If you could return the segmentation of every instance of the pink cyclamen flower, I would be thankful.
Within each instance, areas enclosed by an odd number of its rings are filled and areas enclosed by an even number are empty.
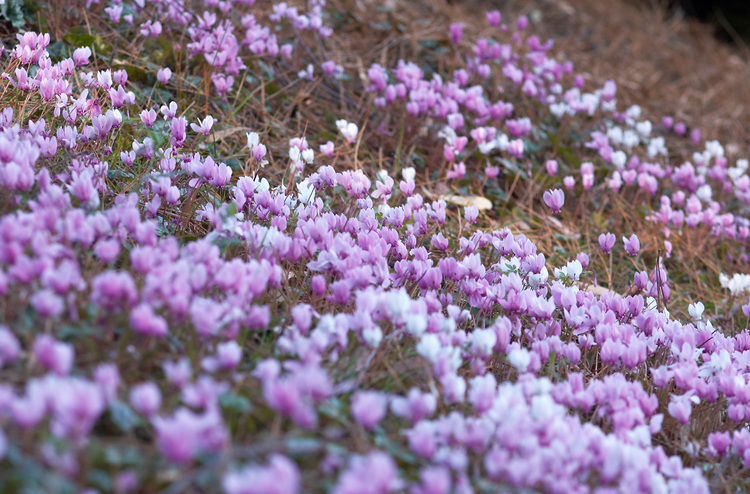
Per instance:
[[[227,473],[222,480],[222,487],[227,494],[258,494],[263,493],[290,494],[297,494],[300,490],[301,477],[297,465],[281,454],[273,454],[270,458],[267,466],[255,464],[249,465],[240,470]]]
[[[89,64],[89,59],[92,54],[92,50],[88,47],[81,47],[83,48],[78,48],[74,51],[73,55],[73,59],[75,63],[78,67]]]
[[[636,234],[632,234],[630,238],[623,237],[623,240],[626,252],[632,256],[636,255],[640,249],[640,243],[638,238]]]
[[[320,153],[326,156],[331,156],[333,155],[335,150],[335,146],[333,142],[332,141],[328,141],[324,144],[320,146]]]
[[[555,160],[548,160],[545,164],[546,169],[549,175],[552,176],[556,175],[556,174],[558,170],[558,162]]]
[[[147,382],[134,386],[131,390],[129,396],[130,402],[135,410],[147,417],[151,417],[157,413],[161,405],[161,394],[157,385],[152,382]]]
[[[4,326],[0,326],[0,367],[6,364],[9,364],[15,362],[21,353],[21,347],[19,342],[14,333]]]
[[[605,254],[609,253],[614,245],[616,238],[614,234],[610,233],[602,233],[599,237],[599,243],[600,247]]]
[[[522,139],[516,139],[509,142],[507,146],[508,152],[513,156],[518,158],[522,156],[524,151],[524,144]]]
[[[367,429],[373,429],[385,416],[387,409],[388,400],[386,396],[378,392],[372,391],[361,391],[354,394],[351,406],[351,411],[355,421]]]
[[[565,195],[563,190],[559,189],[555,189],[544,192],[543,199],[546,205],[551,208],[552,212],[556,213],[560,212],[564,203],[565,199]]]
[[[465,220],[471,224],[476,223],[478,217],[479,211],[477,206],[466,206],[464,209],[464,216]]]
[[[566,176],[563,180],[563,185],[564,185],[566,189],[570,190],[574,188],[575,184],[575,178],[572,176]]]
[[[172,73],[171,69],[167,67],[168,68],[159,69],[157,72],[157,80],[163,84],[167,84],[169,81],[172,75]]]
[[[699,129],[693,129],[691,132],[691,139],[693,143],[694,144],[698,144],[700,141],[701,137],[701,133]]]
[[[60,376],[65,376],[70,373],[74,359],[74,350],[71,345],[57,341],[49,335],[43,334],[37,337],[33,345],[33,353],[38,362],[45,368],[54,372]]]
[[[671,416],[677,419],[681,424],[689,424],[692,408],[692,404],[699,401],[697,397],[685,395],[675,396],[673,395],[668,406],[668,411]]]
[[[140,114],[141,121],[148,127],[151,128],[156,120],[157,116],[156,112],[152,109],[148,110],[143,110]]]
[[[502,19],[502,17],[501,13],[497,10],[493,10],[486,13],[486,17],[487,21],[491,26],[495,27],[499,25]]]
[[[462,25],[459,23],[454,23],[449,26],[451,43],[456,44],[460,44],[462,37]]]
[[[191,129],[196,132],[207,136],[210,132],[215,120],[211,115],[207,115],[202,121],[198,119],[198,124],[191,123]]]

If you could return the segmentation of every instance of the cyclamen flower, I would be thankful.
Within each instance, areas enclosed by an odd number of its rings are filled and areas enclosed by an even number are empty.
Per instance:
[[[458,23],[454,23],[449,26],[450,36],[451,42],[456,45],[460,43],[462,38],[462,33],[463,31],[462,24]]]
[[[328,141],[324,144],[320,146],[320,153],[326,156],[331,156],[333,155],[335,150],[335,146],[333,142],[332,141]]]
[[[560,189],[555,189],[547,191],[543,194],[543,199],[546,205],[551,208],[553,213],[559,213],[564,205],[565,198],[564,191]]]
[[[493,10],[486,13],[486,19],[489,24],[494,27],[498,26],[500,23],[502,19],[502,17],[501,13],[497,10]]]
[[[88,47],[83,47],[81,48],[77,48],[73,53],[73,59],[77,67],[83,66],[89,64],[89,59],[92,54],[92,50]]]
[[[466,168],[465,164],[462,160],[460,163],[454,164],[452,169],[447,172],[446,176],[450,179],[459,179],[463,178],[466,174]]]
[[[168,331],[167,323],[165,319],[155,313],[150,305],[146,303],[142,303],[133,309],[130,314],[130,323],[131,327],[135,332],[146,335],[158,337],[165,337]]]
[[[191,129],[196,132],[207,136],[210,132],[215,120],[211,115],[207,115],[203,121],[199,120],[197,124],[191,122]]]
[[[140,114],[141,121],[148,127],[151,128],[156,120],[157,116],[156,112],[152,109],[148,110],[143,110]]]
[[[74,350],[71,345],[56,341],[53,337],[43,334],[36,338],[33,347],[33,353],[38,362],[47,369],[53,371],[60,376],[64,376],[70,374],[74,359]]]
[[[0,326],[0,368],[7,364],[11,364],[17,360],[21,352],[20,344],[16,336],[6,326]]]
[[[158,70],[157,73],[157,80],[161,83],[166,85],[169,81],[172,75],[172,73],[171,69],[167,67],[168,68],[163,68]]]
[[[689,313],[692,318],[696,320],[702,320],[702,315],[704,311],[705,305],[701,302],[697,302],[697,303],[689,305]]]
[[[338,129],[342,135],[349,143],[353,143],[356,141],[359,130],[357,125],[349,122],[343,119],[336,121],[336,125]]]
[[[300,473],[296,464],[283,455],[273,453],[266,467],[256,464],[247,466],[240,470],[227,473],[222,480],[222,486],[226,494],[297,494],[300,490]]]
[[[362,170],[352,171],[348,170],[336,175],[337,183],[343,187],[349,195],[356,199],[360,199],[365,197],[369,191],[371,184],[369,179]]]
[[[524,141],[520,139],[516,139],[509,142],[507,146],[508,152],[513,156],[518,158],[522,156],[524,151]]]
[[[636,234],[632,234],[630,238],[623,237],[623,241],[626,252],[632,256],[637,255],[640,248],[640,243],[638,238]]]
[[[130,393],[129,398],[133,408],[141,414],[147,417],[151,417],[157,413],[161,405],[161,394],[157,385],[152,382],[147,382],[132,387]]]
[[[558,278],[562,278],[562,277],[573,280],[578,280],[583,271],[583,267],[581,262],[577,259],[568,263],[565,267],[561,268],[555,268],[555,276]]]
[[[416,388],[412,388],[406,397],[398,397],[394,398],[391,404],[391,409],[395,415],[406,418],[413,423],[417,423],[424,418],[432,415],[435,411],[437,403],[435,396],[430,393],[422,393]]]
[[[332,494],[384,494],[399,489],[402,483],[398,477],[398,468],[390,456],[380,451],[376,451],[364,456],[358,456],[353,458],[348,469],[342,473],[336,485],[333,489]]]
[[[616,238],[614,234],[610,233],[601,233],[598,239],[600,247],[604,254],[608,254],[611,250],[614,245]]]
[[[477,206],[464,206],[464,217],[469,224],[475,224],[478,218],[479,210]]]
[[[671,416],[677,419],[681,424],[689,424],[693,403],[697,404],[701,402],[697,396],[689,394],[677,396],[672,394],[668,407],[668,411]]]
[[[549,175],[553,176],[557,173],[558,169],[558,162],[555,160],[548,160],[545,164],[546,169]]]
[[[385,417],[388,401],[386,396],[378,392],[372,391],[361,391],[354,394],[351,403],[351,411],[355,421],[368,430],[372,429]]]

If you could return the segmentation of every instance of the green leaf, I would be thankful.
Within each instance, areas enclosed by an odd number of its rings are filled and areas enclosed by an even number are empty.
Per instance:
[[[233,412],[237,414],[242,414],[248,412],[251,408],[251,404],[247,398],[231,393],[225,393],[218,397],[219,403],[222,409],[226,411]]]
[[[299,455],[321,451],[323,448],[323,443],[320,439],[313,437],[291,437],[286,440],[286,448],[289,453],[293,455]]]
[[[115,425],[124,432],[130,432],[141,421],[135,413],[127,404],[119,401],[115,401],[110,404],[109,410],[111,418]]]
[[[24,26],[26,23],[24,12],[24,5],[23,0],[6,0],[0,7],[0,15],[5,19],[9,21],[14,28],[18,29]]]
[[[89,484],[103,492],[112,492],[112,480],[110,474],[105,471],[97,469],[92,469],[94,470],[89,471],[88,478]]]
[[[83,26],[76,26],[69,31],[63,38],[67,43],[76,47],[90,47],[95,44],[96,38],[90,34],[85,30]]]

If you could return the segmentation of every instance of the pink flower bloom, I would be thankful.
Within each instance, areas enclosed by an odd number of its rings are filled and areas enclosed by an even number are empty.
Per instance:
[[[450,35],[450,39],[452,43],[456,45],[460,43],[462,38],[462,24],[458,23],[454,23],[449,26]]]
[[[220,369],[228,370],[237,367],[242,359],[242,349],[236,341],[228,341],[217,345],[216,354],[217,362]]]
[[[140,114],[141,121],[148,127],[151,128],[156,120],[157,116],[156,112],[152,109],[148,110],[143,110]]]
[[[89,64],[89,59],[92,54],[92,50],[88,47],[83,47],[81,48],[77,48],[73,53],[73,59],[77,67]]]
[[[452,169],[448,171],[446,175],[448,179],[459,179],[463,178],[466,174],[466,168],[465,164],[462,160],[460,163],[454,164]]]
[[[500,23],[502,19],[502,17],[501,13],[497,10],[493,10],[486,13],[486,19],[489,24],[494,27],[498,26]]]
[[[543,195],[543,199],[546,205],[551,209],[553,213],[557,213],[561,211],[562,207],[564,204],[565,198],[564,191],[560,189],[555,189],[553,190],[545,191]]]
[[[545,164],[546,169],[549,175],[552,176],[556,175],[556,174],[558,170],[558,162],[555,160],[548,160]]]
[[[603,253],[608,254],[611,250],[614,245],[616,238],[614,234],[610,233],[601,233],[598,239],[601,250],[602,249]]]
[[[186,357],[176,362],[163,362],[163,370],[168,381],[179,388],[181,388],[191,379],[192,371],[190,362]]]
[[[74,350],[71,345],[57,341],[52,337],[43,333],[37,337],[33,346],[33,353],[38,362],[45,368],[54,372],[60,376],[65,376],[70,373],[74,359]]]
[[[375,451],[365,456],[358,456],[353,458],[350,463],[349,468],[342,473],[337,483],[333,489],[331,494],[385,494],[399,488],[402,484],[398,477],[398,470],[396,464],[390,456],[380,451]]]
[[[524,144],[522,139],[516,139],[509,142],[507,148],[508,152],[513,156],[518,158],[522,156],[524,151]]]
[[[172,72],[170,68],[166,67],[166,68],[159,69],[157,72],[157,80],[161,83],[166,85],[169,81],[172,75]]]
[[[132,310],[129,318],[131,327],[135,332],[146,335],[160,338],[166,336],[168,329],[166,320],[155,313],[150,305],[146,303],[141,303]]]
[[[691,139],[693,143],[697,145],[700,142],[701,138],[701,133],[699,129],[693,129],[691,132]]]
[[[0,326],[0,368],[7,364],[11,364],[16,361],[21,351],[20,343],[14,334],[5,326]]]
[[[52,290],[46,289],[37,292],[30,297],[30,302],[35,311],[42,317],[56,317],[62,314],[65,307],[64,300]]]
[[[351,407],[351,411],[355,421],[367,429],[373,429],[385,416],[387,409],[387,397],[378,392],[372,391],[359,391],[352,396]]]
[[[624,246],[627,253],[633,256],[637,255],[637,254],[640,249],[640,243],[638,238],[636,234],[632,234],[629,238],[623,237]]]
[[[692,408],[692,401],[697,400],[699,401],[697,397],[685,395],[676,396],[672,395],[668,408],[669,414],[683,424],[689,424]]]
[[[222,486],[226,494],[297,494],[300,490],[300,474],[296,464],[281,454],[272,454],[267,466],[263,466],[255,464],[249,465],[240,470],[227,473],[222,480]]]
[[[430,393],[422,393],[416,388],[412,388],[406,397],[395,397],[391,403],[391,409],[395,415],[406,418],[412,423],[416,423],[426,417],[432,415],[435,411],[437,403],[435,396]]]
[[[327,143],[320,146],[320,153],[326,156],[331,156],[333,155],[335,150],[335,146],[333,142],[331,141],[327,141]]]
[[[198,124],[191,123],[191,129],[196,132],[207,136],[210,132],[215,120],[211,115],[207,115],[202,121],[199,119]]]
[[[114,401],[117,397],[117,393],[120,383],[120,376],[116,364],[101,364],[94,370],[94,378],[101,391],[107,405]]]
[[[475,224],[478,218],[479,211],[477,206],[464,206],[464,217],[469,224]]]
[[[152,417],[157,413],[161,405],[161,394],[157,385],[152,382],[146,382],[132,387],[129,396],[130,402],[134,409],[139,413],[147,417]]]

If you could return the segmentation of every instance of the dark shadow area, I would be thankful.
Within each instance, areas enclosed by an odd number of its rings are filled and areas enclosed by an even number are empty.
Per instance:
[[[675,0],[671,2],[671,9],[680,8],[688,15],[702,21],[714,24],[716,28],[716,37],[723,41],[739,44],[750,44],[750,0]]]

